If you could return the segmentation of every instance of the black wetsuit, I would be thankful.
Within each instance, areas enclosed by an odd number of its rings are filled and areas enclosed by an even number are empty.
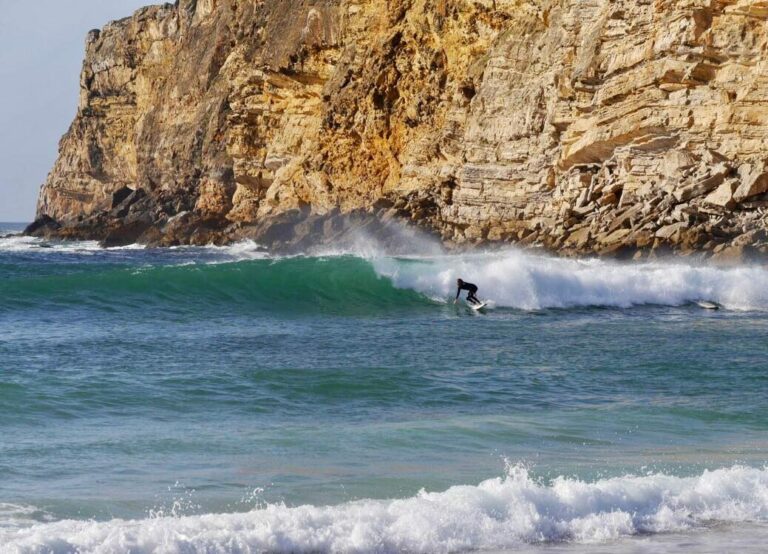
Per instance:
[[[467,300],[473,303],[480,304],[481,302],[475,295],[478,290],[477,286],[471,283],[466,282],[462,282],[458,287],[456,299],[458,299],[462,290],[468,291]]]

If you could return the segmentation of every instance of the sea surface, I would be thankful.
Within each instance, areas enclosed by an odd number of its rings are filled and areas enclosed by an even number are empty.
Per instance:
[[[414,241],[412,255],[391,256],[363,236],[356,247],[282,258],[269,256],[251,242],[223,248],[101,249],[94,243],[66,243],[13,236],[0,239],[0,553],[466,552],[473,551],[542,553],[763,552],[768,538],[768,270],[764,265],[720,268],[687,260],[634,263],[560,259],[513,250],[448,255],[427,241]],[[453,301],[457,276],[478,284],[491,309],[479,314]],[[695,301],[718,302],[720,311],[704,310]],[[0,236],[20,227],[0,223]]]

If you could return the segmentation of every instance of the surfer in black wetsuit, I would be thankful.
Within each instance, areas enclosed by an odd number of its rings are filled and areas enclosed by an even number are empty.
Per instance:
[[[455,303],[457,302],[462,290],[468,291],[467,300],[472,303],[477,304],[481,304],[481,302],[476,296],[476,292],[478,291],[478,287],[472,283],[464,282],[461,278],[457,279],[457,284],[458,288]]]

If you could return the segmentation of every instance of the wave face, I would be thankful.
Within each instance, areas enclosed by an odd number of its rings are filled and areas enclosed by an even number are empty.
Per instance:
[[[362,313],[384,309],[404,309],[445,303],[453,298],[457,276],[480,285],[479,297],[491,300],[494,307],[528,310],[583,307],[628,307],[640,305],[678,306],[703,299],[736,310],[768,310],[768,269],[759,265],[728,268],[667,262],[626,264],[599,260],[570,260],[534,255],[514,250],[487,254],[402,257],[339,255],[271,259],[250,243],[228,248],[184,249],[162,253],[129,249],[113,252],[108,264],[101,259],[106,255],[92,244],[54,245],[48,254],[60,263],[53,273],[46,264],[14,265],[0,262],[2,303],[8,308],[30,307],[42,301],[78,306],[183,304],[193,298],[198,307],[214,307],[229,303],[242,307],[299,312]],[[6,249],[20,257],[41,246],[32,239],[6,239]]]
[[[737,466],[683,478],[662,474],[631,476],[588,482],[559,477],[545,485],[532,479],[523,467],[512,467],[506,477],[488,480],[476,486],[455,486],[444,492],[431,493],[423,491],[413,498],[383,501],[363,500],[332,507],[270,505],[248,513],[158,518],[131,521],[117,520],[105,522],[62,521],[13,530],[0,530],[0,542],[15,552],[90,553],[119,552],[299,552],[390,553],[403,552],[427,553],[516,548],[521,545],[548,542],[596,543],[641,534],[679,532],[719,523],[768,522],[768,470]]]
[[[44,303],[61,307],[124,309],[128,308],[145,309],[168,307],[172,311],[185,310],[196,311],[212,309],[254,310],[303,313],[310,312],[333,313],[367,313],[382,309],[424,306],[429,301],[415,291],[401,291],[394,288],[389,281],[378,276],[368,262],[359,258],[342,257],[333,259],[297,258],[251,260],[227,263],[196,263],[176,265],[151,265],[143,267],[96,264],[48,275],[31,275],[27,272],[7,278],[0,285],[1,306],[11,309],[35,308]]]

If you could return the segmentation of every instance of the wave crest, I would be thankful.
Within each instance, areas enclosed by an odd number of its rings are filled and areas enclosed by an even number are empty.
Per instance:
[[[409,257],[380,256],[371,251],[323,256],[269,257],[256,244],[247,242],[225,247],[188,248],[161,250],[102,250],[86,243],[69,243],[53,248],[37,248],[38,253],[25,252],[24,264],[0,262],[0,296],[13,307],[28,307],[53,298],[63,303],[103,306],[124,298],[134,304],[144,302],[172,303],[174,310],[192,297],[207,305],[231,302],[276,311],[324,311],[360,314],[368,310],[422,308],[430,304],[427,299],[444,303],[454,296],[457,276],[480,286],[479,297],[492,300],[492,306],[529,310],[582,307],[628,307],[640,305],[678,306],[703,299],[736,310],[768,310],[768,268],[759,265],[730,267],[667,261],[663,262],[623,263],[597,259],[581,260],[556,258],[512,249],[500,252]],[[25,249],[29,239],[17,238]]]
[[[621,263],[596,259],[582,260],[557,258],[512,250],[495,253],[437,257],[404,264],[390,258],[380,258],[373,261],[378,273],[391,279],[397,287],[415,290],[434,298],[446,298],[455,294],[455,280],[460,277],[480,286],[479,297],[493,300],[497,306],[529,310],[594,306],[599,307],[628,307],[647,304],[677,306],[700,300],[716,302],[731,309],[750,310],[768,310],[768,290],[763,284],[768,278],[768,269],[762,266],[720,267],[709,265],[694,265],[678,262]]]

